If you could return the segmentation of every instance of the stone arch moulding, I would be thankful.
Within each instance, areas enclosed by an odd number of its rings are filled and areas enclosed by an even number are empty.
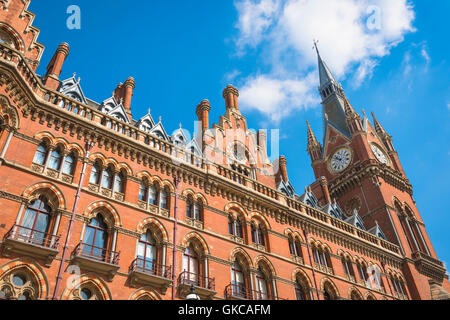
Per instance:
[[[52,184],[48,182],[40,182],[28,187],[27,187],[23,193],[23,197],[32,201],[37,199],[39,195],[44,194],[49,195],[51,199],[58,205],[58,208],[53,208],[56,209],[66,210],[66,203],[63,194],[59,188]]]
[[[119,228],[123,226],[122,225],[120,217],[117,211],[112,205],[107,202],[103,201],[96,201],[88,206],[84,213],[84,216],[89,219],[92,219],[96,213],[100,212],[104,209],[108,215],[109,214],[113,220],[113,225],[115,228]]]
[[[16,271],[23,269],[30,274],[31,274],[36,282],[38,291],[36,293],[36,297],[40,300],[44,300],[48,299],[48,292],[49,288],[48,281],[47,277],[44,271],[40,266],[34,259],[27,257],[22,257],[17,259],[9,261],[0,267],[0,280],[9,274]]]

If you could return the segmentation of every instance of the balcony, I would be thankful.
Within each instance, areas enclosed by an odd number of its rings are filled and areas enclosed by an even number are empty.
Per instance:
[[[77,246],[72,254],[72,263],[79,266],[82,269],[89,271],[91,271],[105,275],[108,281],[111,282],[113,278],[119,269],[119,259],[120,253],[86,244],[80,242]]]
[[[130,281],[131,286],[135,286],[137,283],[154,287],[161,289],[162,293],[165,294],[167,290],[173,282],[172,277],[172,268],[169,266],[160,265],[153,261],[144,260],[137,257],[132,263],[129,269],[129,273]]]
[[[231,283],[225,288],[225,299],[230,300],[253,300],[257,301],[266,300],[286,300],[281,298],[273,296],[273,295],[259,291],[251,290],[242,285],[239,285]]]
[[[9,257],[11,253],[21,254],[31,256],[38,259],[44,259],[46,267],[49,267],[59,252],[58,249],[60,240],[60,236],[52,235],[20,226],[14,225],[10,231],[5,235],[4,243],[3,256]]]
[[[440,282],[442,282],[444,279],[446,271],[444,267],[442,262],[420,251],[415,251],[412,255],[413,260],[417,270],[421,273]]]
[[[247,289],[245,286],[233,284],[231,282],[225,289],[225,299],[230,300],[252,300],[253,296],[252,295],[252,291]]]
[[[197,294],[199,295],[202,300],[210,300],[216,295],[215,286],[215,279],[213,278],[203,277],[196,274],[185,271],[180,274],[178,281],[178,295],[181,297],[185,297],[190,291],[191,285],[193,285],[195,289]]]

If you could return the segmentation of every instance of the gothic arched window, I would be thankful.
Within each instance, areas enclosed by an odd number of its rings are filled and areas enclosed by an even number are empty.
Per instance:
[[[84,255],[101,261],[105,261],[106,257],[106,251],[108,243],[108,228],[106,224],[102,215],[98,213],[97,217],[93,218],[89,224],[86,228],[83,240],[83,244],[82,253]]]
[[[155,274],[156,273],[157,263],[156,265],[158,251],[157,251],[156,242],[151,232],[149,230],[144,234],[142,235],[139,241],[138,248],[137,261],[137,265],[140,270],[144,272]]]
[[[61,165],[62,155],[60,148],[57,148],[51,152],[49,161],[48,166],[50,169],[59,171]]]
[[[30,273],[23,269],[12,271],[12,272],[3,277],[0,281],[0,300],[35,300],[39,298],[36,295],[38,291],[38,287],[35,279]]]
[[[198,257],[192,246],[188,246],[185,250],[183,254],[183,272],[185,272],[185,276],[184,279],[188,281],[188,284],[192,284],[196,286],[200,285],[200,278],[199,269],[200,265]]]
[[[256,275],[256,300],[267,300],[269,296],[268,287],[268,281],[265,274],[259,269]]]
[[[239,262],[235,261],[232,266],[231,273],[232,283],[231,281],[232,287],[232,292],[233,296],[242,297],[246,298],[247,296],[246,283],[244,274],[241,266]]]
[[[97,162],[93,165],[90,178],[90,183],[93,184],[98,185],[100,182],[101,170],[102,172],[101,165]]]
[[[114,184],[114,192],[123,193],[124,193],[125,181],[125,177],[123,173],[121,172],[119,172],[119,173],[115,175]]]
[[[48,200],[43,195],[38,199],[33,201],[30,205],[26,210],[23,218],[21,224],[19,231],[20,238],[28,242],[31,242],[38,245],[44,245],[45,241],[50,225],[51,213],[51,209],[48,204]]]
[[[36,151],[33,161],[33,163],[40,165],[44,165],[45,164],[48,152],[48,151],[47,147],[45,143],[43,143],[39,145]]]
[[[68,175],[73,175],[75,166],[75,157],[73,153],[71,153],[65,158],[62,169],[62,173]]]
[[[108,189],[112,189],[113,183],[113,171],[110,166],[105,170],[103,170],[102,175],[102,179],[101,186],[104,188]]]

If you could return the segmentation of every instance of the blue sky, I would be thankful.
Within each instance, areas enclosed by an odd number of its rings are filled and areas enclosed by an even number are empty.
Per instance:
[[[449,196],[450,121],[450,45],[448,41],[450,2],[445,0],[426,1],[382,0],[301,1],[297,0],[181,1],[139,1],[135,2],[71,0],[35,1],[30,4],[30,10],[37,14],[34,25],[41,29],[39,39],[46,47],[38,73],[45,74],[45,68],[59,42],[69,42],[72,51],[64,66],[61,78],[69,78],[75,71],[82,79],[81,84],[87,97],[100,102],[110,97],[116,85],[130,76],[134,76],[137,85],[132,105],[133,117],[138,120],[151,108],[154,120],[161,116],[169,135],[181,121],[186,129],[193,131],[196,105],[203,99],[209,99],[212,105],[211,122],[217,122],[225,107],[221,92],[229,82],[241,89],[241,107],[251,128],[281,129],[280,152],[287,157],[290,178],[299,194],[314,178],[306,148],[306,120],[309,119],[316,134],[321,139],[323,132],[315,56],[312,47],[314,38],[318,39],[322,55],[343,85],[347,95],[357,111],[375,112],[378,119],[393,138],[404,168],[414,187],[414,196],[438,256],[450,264],[450,248],[449,241],[450,213],[445,203]],[[74,4],[81,8],[81,30],[70,30],[66,27],[67,7]]]

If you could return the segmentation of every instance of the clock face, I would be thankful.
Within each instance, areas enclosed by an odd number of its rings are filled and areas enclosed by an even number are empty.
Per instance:
[[[335,172],[339,172],[344,170],[345,169],[350,165],[351,161],[351,154],[350,150],[349,150],[345,148],[339,150],[332,156],[330,164],[331,169]]]
[[[373,144],[371,144],[371,148],[374,154],[378,161],[384,164],[388,164],[388,160],[385,154],[380,148]]]

